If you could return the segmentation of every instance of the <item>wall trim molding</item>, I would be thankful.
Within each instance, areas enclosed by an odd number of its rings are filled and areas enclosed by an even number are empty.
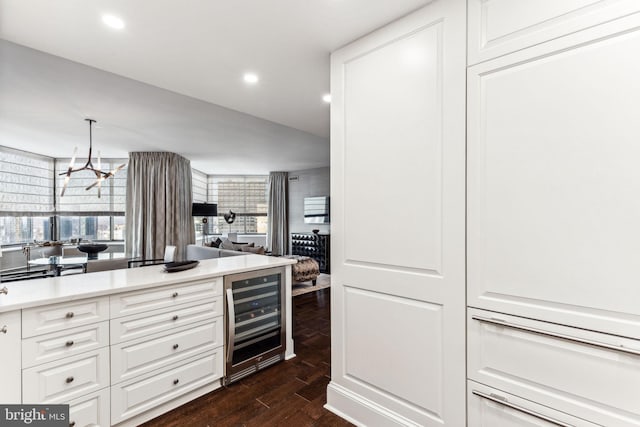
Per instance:
[[[324,408],[357,426],[387,426],[420,427],[420,425],[396,413],[389,410],[333,381],[331,381],[327,387],[327,403]]]

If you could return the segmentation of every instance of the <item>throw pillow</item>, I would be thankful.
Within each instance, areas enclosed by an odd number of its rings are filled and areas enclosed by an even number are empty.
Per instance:
[[[256,254],[264,255],[265,253],[265,248],[261,246],[253,247],[249,245],[245,245],[240,249],[244,252],[248,252]]]
[[[220,249],[235,250],[236,250],[235,245],[228,239],[223,239],[219,246]]]

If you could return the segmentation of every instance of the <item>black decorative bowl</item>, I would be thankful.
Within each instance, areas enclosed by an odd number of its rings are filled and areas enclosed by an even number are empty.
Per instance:
[[[77,246],[77,249],[82,252],[87,253],[88,259],[93,260],[98,258],[97,254],[107,249],[109,245],[96,243],[97,244],[81,244]]]
[[[196,267],[200,262],[196,260],[188,260],[186,261],[171,262],[165,263],[164,271],[169,273],[187,270]]]

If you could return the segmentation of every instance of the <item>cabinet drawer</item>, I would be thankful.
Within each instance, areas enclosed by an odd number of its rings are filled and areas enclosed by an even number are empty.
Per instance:
[[[70,400],[109,386],[109,354],[107,347],[86,353],[23,370],[23,402],[51,403],[65,403]]]
[[[155,335],[111,346],[111,380],[112,384],[123,381],[152,370],[161,368],[169,364],[216,348],[223,345],[223,319],[219,317],[198,325],[190,325],[165,335]]]
[[[223,283],[222,278],[215,278],[203,282],[188,284],[177,284],[154,289],[137,291],[111,296],[111,317],[115,318],[124,316],[167,307],[171,307],[190,302],[199,302],[205,299],[222,295]]]
[[[524,318],[480,310],[470,309],[468,320],[468,374],[470,379],[598,424],[619,426],[640,425],[640,408],[638,397],[640,393],[640,341]]]
[[[110,426],[110,389],[106,388],[97,392],[66,402],[70,405],[69,412],[69,425],[75,427],[85,427],[89,426],[106,427]]]
[[[138,313],[138,314],[111,320],[111,344],[117,343],[141,337],[147,337],[151,334],[158,333],[173,329],[188,324],[202,321],[223,315],[223,304],[222,297],[217,297],[203,304],[174,307],[170,307],[165,309],[151,312]]]
[[[4,404],[18,404],[22,402],[21,383],[21,312],[18,310],[14,311],[0,313],[0,353],[2,360],[2,365],[0,368],[0,402]]]
[[[535,403],[472,381],[468,381],[468,426],[473,427],[522,427],[549,426],[596,427],[597,425]]]
[[[161,372],[156,371],[112,387],[111,400],[111,423],[116,424],[129,418],[205,385],[212,383],[222,377],[223,367],[223,360],[222,347],[215,351],[182,363],[175,365]]]
[[[108,297],[100,297],[102,298],[87,299],[27,309],[23,310],[22,315],[22,334],[23,338],[30,337],[50,332],[56,332],[60,330],[107,320],[109,315],[109,301]]]
[[[109,345],[109,335],[108,337],[109,325],[107,321],[71,329],[66,329],[62,331],[28,338],[22,341],[22,367],[26,368],[51,361],[92,350]]]

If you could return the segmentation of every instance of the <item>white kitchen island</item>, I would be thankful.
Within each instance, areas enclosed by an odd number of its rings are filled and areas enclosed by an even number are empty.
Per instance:
[[[167,274],[161,265],[6,283],[7,293],[0,293],[0,351],[3,356],[3,368],[0,372],[0,403],[70,403],[70,421],[76,427],[84,425],[137,425],[220,387],[224,371],[225,348],[223,286],[224,276],[284,267],[286,335],[286,359],[293,358],[291,290],[291,260],[257,255],[241,256],[202,260],[196,268]]]

